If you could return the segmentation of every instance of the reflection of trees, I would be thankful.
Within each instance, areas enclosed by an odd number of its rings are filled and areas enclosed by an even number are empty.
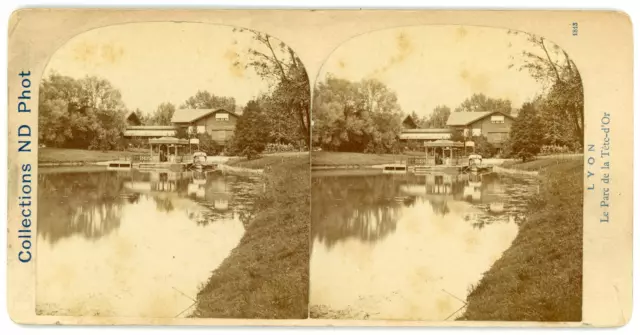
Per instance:
[[[396,230],[396,223],[400,215],[399,212],[404,202],[412,202],[411,198],[403,198],[399,203],[396,199],[398,182],[393,176],[383,175],[379,176],[347,176],[314,178],[312,189],[312,236],[322,241],[329,247],[341,240],[353,237],[366,241],[374,241],[383,237]]]
[[[122,181],[118,174],[112,171],[107,172],[44,174],[38,176],[38,233],[42,238],[47,239],[54,243],[60,239],[76,234],[80,234],[87,238],[96,239],[101,237],[118,228],[120,224],[121,209],[123,201],[137,201],[136,196],[123,193]]]
[[[156,209],[161,212],[165,212],[168,213],[174,210],[174,206],[171,199],[167,197],[163,197],[156,196],[152,197],[156,205]]]
[[[444,216],[450,212],[446,199],[436,199],[430,198],[429,201],[435,214],[437,214],[441,216]]]

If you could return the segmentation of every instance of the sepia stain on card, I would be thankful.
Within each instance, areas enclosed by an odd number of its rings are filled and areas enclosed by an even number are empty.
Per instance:
[[[372,77],[377,77],[384,76],[389,70],[398,65],[402,63],[412,54],[413,50],[413,45],[408,32],[401,31],[396,34],[393,42],[396,53],[388,60],[387,64],[380,68],[375,70],[372,74]]]
[[[87,62],[94,59],[94,55],[96,54],[96,46],[85,41],[78,44],[73,50],[74,55],[74,59],[80,62]]]
[[[110,44],[103,45],[101,49],[102,60],[108,64],[115,64],[119,62],[122,57],[124,53],[123,48],[118,46],[113,43],[108,43]]]
[[[121,60],[124,54],[124,49],[113,42],[111,42],[104,44],[96,44],[86,41],[82,41],[75,46],[73,50],[74,57],[76,61],[83,63],[101,65],[115,65]]]
[[[235,47],[231,47],[226,50],[224,54],[224,58],[229,62],[229,70],[232,75],[236,77],[240,78],[244,76],[245,66],[246,65],[241,58]]]
[[[457,41],[461,41],[463,39],[468,35],[468,31],[467,30],[464,26],[461,26],[456,29],[456,39]]]
[[[469,89],[473,92],[482,92],[486,91],[490,89],[489,81],[490,81],[489,77],[484,73],[472,73],[468,68],[464,67],[459,74],[460,79],[469,86]]]

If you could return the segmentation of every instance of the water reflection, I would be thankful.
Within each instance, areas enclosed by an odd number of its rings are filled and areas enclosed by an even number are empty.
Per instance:
[[[261,188],[256,178],[186,172],[151,173],[111,171],[95,172],[48,173],[39,175],[38,212],[37,311],[42,314],[59,315],[97,315],[159,317],[175,317],[193,302],[186,297],[195,297],[198,287],[238,243],[244,232],[244,219],[251,211],[255,197]]]
[[[428,174],[430,175],[314,176],[312,191],[312,225],[313,247],[311,259],[311,305],[338,312],[334,313],[349,318],[444,320],[463,305],[455,297],[464,298],[470,285],[475,284],[482,275],[510,244],[517,233],[517,221],[526,207],[526,200],[535,189],[535,180],[517,179],[493,174],[481,175],[466,175]]]

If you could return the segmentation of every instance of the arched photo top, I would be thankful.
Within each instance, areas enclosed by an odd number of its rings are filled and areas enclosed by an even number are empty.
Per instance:
[[[52,101],[60,98],[60,84],[66,82],[85,89],[78,92],[81,96],[73,96],[65,101],[57,101],[57,107],[71,112],[90,106],[93,110],[105,107],[97,105],[103,99],[86,98],[91,95],[102,94],[107,104],[127,114],[135,112],[143,125],[172,126],[173,111],[184,109],[223,109],[239,117],[252,101],[272,112],[270,117],[288,124],[287,132],[270,132],[278,137],[267,141],[303,146],[308,142],[309,106],[310,86],[304,66],[294,51],[283,42],[266,33],[238,27],[200,23],[178,22],[149,22],[115,25],[93,29],[71,38],[52,55],[45,69],[42,85],[41,118],[56,114],[47,113],[52,107]],[[88,147],[91,141],[76,143],[66,135],[41,138],[44,144],[52,146]],[[215,133],[214,141],[225,143],[229,140],[230,134]],[[56,120],[47,120],[43,123],[52,125]],[[115,143],[103,145],[115,149]],[[77,100],[79,105],[68,108]]]
[[[565,147],[569,150],[577,150],[583,144],[583,103],[582,82],[576,64],[562,48],[544,37],[525,32],[489,27],[454,25],[433,25],[400,27],[376,31],[354,37],[340,45],[328,56],[317,77],[314,96],[314,143],[326,150],[371,150],[381,152],[391,152],[403,129],[402,121],[407,121],[419,128],[447,128],[449,113],[456,111],[500,111],[515,118],[525,103],[534,103],[542,110],[554,110],[554,116],[563,115],[566,122],[555,122],[551,128],[556,133],[544,135],[544,145]],[[345,106],[364,106],[362,110],[352,109],[358,116],[373,115],[378,111],[398,114],[385,129],[367,126],[372,123],[366,120],[346,126],[347,132],[336,128],[336,118],[346,112],[335,109],[341,102]],[[507,139],[508,131],[497,137]],[[568,132],[562,128],[571,130],[571,136],[564,136]],[[347,95],[336,92],[352,92]],[[497,143],[503,140],[489,139]]]

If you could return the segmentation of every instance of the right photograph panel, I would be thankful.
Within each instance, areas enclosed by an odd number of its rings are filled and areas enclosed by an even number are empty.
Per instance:
[[[320,319],[453,321],[457,320],[530,321],[580,321],[582,317],[583,208],[583,150],[584,102],[581,76],[570,55],[552,41],[532,33],[495,28],[455,25],[404,27],[372,32],[346,41],[328,57],[319,74],[314,89],[312,113],[312,171],[310,290],[310,317]]]

